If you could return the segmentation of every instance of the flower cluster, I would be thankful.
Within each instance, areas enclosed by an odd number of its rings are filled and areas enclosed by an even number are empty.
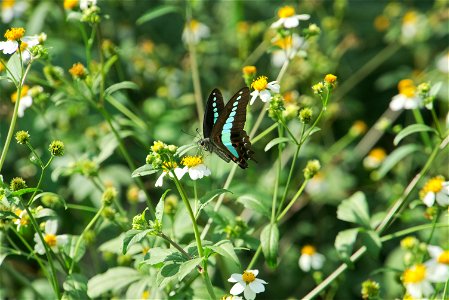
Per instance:
[[[11,28],[6,31],[4,35],[6,41],[0,42],[0,50],[5,54],[14,54],[18,49],[20,52],[20,54],[23,61],[27,62],[33,57],[37,58],[38,57],[47,55],[47,50],[40,45],[47,39],[47,35],[44,32],[38,35],[28,36],[24,36],[25,32],[24,28],[18,27],[20,28]]]
[[[326,92],[330,93],[335,86],[336,86],[337,80],[337,76],[336,76],[332,74],[329,74],[325,75],[324,80],[317,83],[312,86],[312,91],[313,89],[314,94],[319,95],[323,100],[324,102],[323,95]]]

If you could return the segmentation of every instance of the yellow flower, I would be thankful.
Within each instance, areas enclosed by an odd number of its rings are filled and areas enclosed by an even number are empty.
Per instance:
[[[368,169],[374,169],[378,167],[385,159],[387,155],[384,149],[379,147],[371,150],[368,155],[363,161],[363,165]]]
[[[324,79],[325,82],[333,86],[334,86],[337,79],[337,76],[336,76],[332,74],[327,74]]]
[[[449,181],[447,182],[443,181],[446,179],[442,176],[436,176],[427,181],[423,188],[419,192],[420,197],[425,204],[429,207],[433,206],[436,201],[439,205],[444,206],[449,205]]]
[[[86,73],[86,69],[83,64],[79,63],[72,64],[74,65],[69,69],[69,73],[75,78],[81,78],[81,79],[85,77],[87,72]]]
[[[74,7],[78,5],[78,0],[64,0],[63,7],[64,5],[64,9],[69,10],[73,9]]]
[[[4,35],[5,38],[10,41],[16,41],[20,39],[24,36],[25,30],[25,29],[20,27],[18,28],[12,28],[7,30]]]
[[[402,280],[405,284],[412,283],[417,283],[423,281],[426,275],[426,266],[423,264],[418,264],[410,268],[405,270],[402,276]]]
[[[365,133],[367,130],[367,126],[365,122],[361,120],[356,120],[358,121],[355,121],[350,130],[350,131],[353,135],[358,136]]]
[[[384,15],[380,15],[376,17],[374,21],[374,26],[377,31],[381,32],[385,31],[389,28],[390,24],[390,23],[389,19],[385,16]]]
[[[244,66],[242,69],[243,74],[246,75],[253,75],[255,74],[257,70],[255,66]]]
[[[184,166],[186,166],[190,168],[197,166],[203,163],[203,160],[201,156],[187,156],[183,158],[181,162]]]
[[[294,7],[290,6],[282,6],[278,11],[278,17],[281,18],[287,18],[292,16],[295,15],[295,11]]]
[[[28,85],[23,85],[22,87],[21,94],[22,98],[24,95],[27,95],[29,90],[30,89]],[[17,100],[17,96],[18,97],[17,91],[15,92],[11,95],[11,100],[14,104]]]
[[[301,250],[301,254],[303,254],[312,255],[316,253],[316,248],[314,246],[310,245],[305,245]]]

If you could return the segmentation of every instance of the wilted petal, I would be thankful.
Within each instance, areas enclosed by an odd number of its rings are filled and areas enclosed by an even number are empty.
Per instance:
[[[230,293],[230,294],[235,295],[241,294],[245,289],[245,286],[240,282],[238,282],[231,288]]]

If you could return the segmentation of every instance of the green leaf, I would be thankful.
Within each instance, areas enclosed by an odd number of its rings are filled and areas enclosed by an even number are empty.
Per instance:
[[[179,268],[178,280],[181,281],[189,274],[201,263],[202,259],[203,258],[197,258],[190,260],[181,264]]]
[[[352,250],[357,237],[357,235],[360,230],[360,228],[355,228],[353,229],[344,230],[340,232],[339,232],[336,238],[335,243],[335,247],[341,259],[347,263],[347,264],[352,266],[352,262],[349,259],[352,253]]]
[[[137,19],[136,23],[137,25],[141,25],[146,22],[150,21],[154,19],[169,13],[180,13],[180,11],[178,7],[165,5],[161,5],[145,13],[144,15]]]
[[[341,220],[357,224],[369,229],[370,229],[370,218],[369,214],[368,205],[366,201],[366,198],[363,192],[357,192],[347,199],[342,201],[342,203],[338,206],[337,213],[337,218]]]
[[[181,265],[182,264],[178,263],[170,262],[172,263],[165,264],[161,269],[160,274],[164,277],[172,277],[178,274]]]
[[[374,231],[371,230],[367,231],[361,232],[361,236],[363,244],[367,247],[367,250],[370,255],[375,258],[378,256],[382,245],[379,235]]]
[[[211,191],[206,192],[203,196],[199,198],[199,202],[202,204],[198,207],[198,209],[196,213],[196,217],[197,219],[200,213],[215,197],[226,192],[233,193],[228,190],[224,189],[216,189]]]
[[[272,147],[277,145],[281,143],[291,142],[291,139],[286,137],[277,137],[272,140],[265,146],[264,151],[266,152],[272,148]]]
[[[82,239],[79,246],[75,257],[75,250],[76,244],[78,240],[81,237],[77,236],[68,236],[68,240],[66,244],[63,247],[63,252],[73,260],[78,261],[84,256],[86,249],[86,245],[84,239]]]
[[[6,252],[3,248],[2,250],[2,253],[0,253],[0,266],[1,266],[6,257],[10,254],[10,252]]]
[[[36,214],[35,213],[35,218],[48,218],[57,217],[57,215],[55,211],[51,209],[47,208],[43,208],[43,209],[38,210]]]
[[[419,146],[414,144],[410,144],[410,145],[401,146],[389,154],[388,156],[383,162],[381,166],[377,172],[375,174],[375,179],[378,180],[384,177],[397,163],[401,161],[412,153],[421,149],[420,148]]]
[[[116,292],[134,282],[138,280],[143,276],[139,272],[132,268],[124,267],[115,267],[117,268],[112,268],[102,274],[97,275],[91,278],[88,282],[88,296],[92,298],[101,296],[103,294],[109,291]]]
[[[426,125],[422,124],[415,124],[408,126],[400,131],[396,136],[393,142],[395,144],[393,145],[398,145],[401,140],[410,135],[414,133],[420,132],[429,131],[436,133],[437,133],[436,130]]]
[[[279,232],[278,228],[276,224],[269,224],[264,227],[261,233],[260,240],[261,238],[261,243],[262,251],[265,257],[267,263],[269,267],[274,268],[277,266],[277,260],[279,244]]]
[[[0,220],[13,219],[19,219],[20,217],[13,213],[14,212],[8,211],[0,211]]]
[[[163,214],[164,210],[164,200],[167,194],[170,190],[171,189],[167,189],[163,194],[160,199],[156,207],[155,212],[155,216],[158,221],[162,223]]]
[[[20,196],[28,193],[32,193],[36,191],[40,191],[39,189],[35,188],[25,188],[23,189],[22,189],[15,191],[11,193],[11,196],[14,197]]]
[[[88,298],[87,291],[87,279],[84,275],[80,274],[70,274],[72,275],[68,275],[64,283],[63,282],[63,286],[65,293],[65,295],[70,299],[86,299]]]
[[[151,165],[147,164],[146,164],[142,166],[133,171],[132,176],[133,177],[137,177],[144,176],[156,173],[160,170],[157,170],[153,169]]]
[[[258,200],[254,195],[243,195],[237,198],[237,202],[238,202],[244,205],[244,207],[253,211],[255,211],[265,216],[270,217],[270,211],[263,201]]]
[[[150,230],[152,229],[142,230],[144,231],[132,229],[125,233],[125,236],[123,240],[122,253],[125,254],[132,245],[141,241],[141,240],[147,236],[148,232],[152,231]]]
[[[214,245],[209,246],[206,248],[209,248],[216,253],[224,257],[229,259],[234,262],[237,266],[240,266],[240,262],[235,252],[233,244],[229,241],[228,240],[224,240],[219,242]]]
[[[432,96],[436,96],[443,85],[443,83],[442,82],[438,82],[434,84],[433,84],[429,92],[429,95]]]
[[[310,132],[308,136],[309,136],[309,137],[318,132],[321,131],[321,128],[315,126]]]
[[[106,97],[112,94],[117,91],[124,89],[131,89],[138,90],[139,88],[139,87],[136,83],[129,81],[122,81],[124,82],[117,83],[110,86],[105,90],[105,97]]]
[[[22,65],[18,52],[17,52],[12,55],[8,61],[7,66],[8,71],[7,72],[7,76],[16,86],[19,82],[21,77],[22,69]]]
[[[149,258],[142,262],[149,265],[155,265],[165,261],[169,256],[177,252],[176,251],[175,249],[165,249],[157,247],[155,248],[151,248],[148,253],[147,255]]]

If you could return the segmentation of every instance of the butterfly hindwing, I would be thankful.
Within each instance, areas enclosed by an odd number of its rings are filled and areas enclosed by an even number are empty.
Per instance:
[[[210,136],[213,128],[222,112],[224,108],[224,104],[222,95],[220,91],[216,87],[210,94],[207,102],[204,116],[203,127],[203,133],[205,138],[211,137]]]

